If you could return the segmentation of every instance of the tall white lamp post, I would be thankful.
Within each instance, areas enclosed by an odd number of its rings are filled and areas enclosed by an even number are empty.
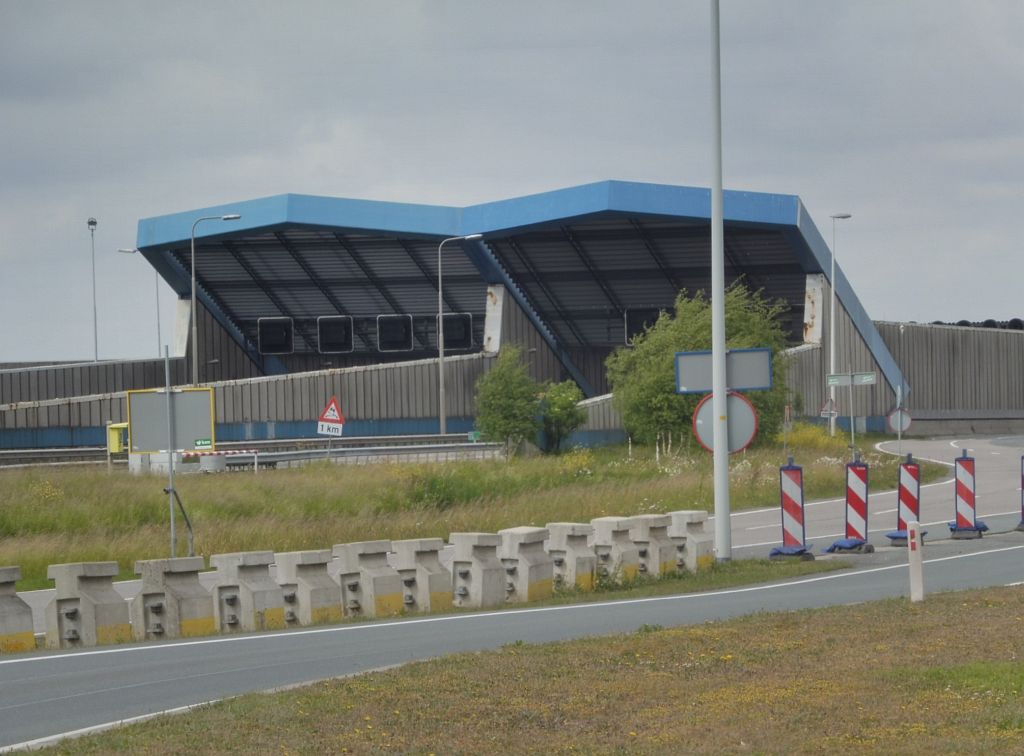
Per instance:
[[[439,409],[439,432],[442,436],[447,433],[447,424],[445,398],[444,349],[443,306],[442,253],[444,245],[450,242],[461,241],[472,241],[482,239],[482,234],[477,233],[468,235],[445,238],[438,246],[438,263],[437,268],[438,280],[437,284],[438,296],[437,331],[438,355]]]
[[[849,219],[853,216],[848,213],[831,214],[832,222],[832,238],[830,286],[831,291],[830,308],[829,351],[830,355],[829,364],[829,374],[835,374],[837,369],[836,362],[836,264],[837,257],[836,248],[836,221]],[[829,385],[830,402],[829,429],[830,436],[834,436],[836,431],[836,385]]]
[[[161,329],[161,324],[159,300],[159,272],[154,268],[155,295],[156,320],[158,344],[158,359],[161,355],[161,346],[162,342]],[[119,248],[118,252],[126,254],[140,253],[140,250],[133,248]]]
[[[190,315],[192,328],[191,350],[192,354],[192,385],[198,385],[198,336],[196,302],[196,276],[195,253],[195,240],[196,228],[200,222],[211,220],[220,220],[225,221],[241,219],[241,214],[227,214],[218,216],[207,216],[196,219],[192,226],[191,238],[191,311]]]
[[[87,223],[91,238],[92,260],[92,287],[93,309],[94,339],[94,361],[98,361],[98,336],[97,313],[96,282],[95,249],[94,233],[97,226],[97,220],[93,217],[89,217]]]

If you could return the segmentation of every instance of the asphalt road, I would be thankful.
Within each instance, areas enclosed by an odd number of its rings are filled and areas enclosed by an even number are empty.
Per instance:
[[[877,553],[854,556],[856,569],[775,584],[688,595],[406,619],[254,635],[221,637],[170,643],[129,645],[71,652],[41,652],[0,659],[0,746],[8,746],[244,693],[303,683],[460,651],[489,649],[520,640],[531,643],[632,631],[645,624],[669,626],[698,623],[759,612],[846,604],[908,594],[908,581],[904,550],[886,546],[883,533],[895,528],[894,494],[872,494],[870,526]],[[953,517],[952,487],[947,483],[928,487],[922,494],[922,519],[931,531],[925,547],[925,591],[955,590],[1024,582],[1024,534],[1013,530],[1020,521],[1020,460],[1024,438],[913,442],[914,455],[950,462],[965,445],[977,458],[978,510],[994,532],[976,541],[950,541],[945,523]],[[777,508],[734,516],[734,556],[764,556],[780,539]],[[817,502],[808,509],[808,537],[818,552],[842,534],[842,502]]]

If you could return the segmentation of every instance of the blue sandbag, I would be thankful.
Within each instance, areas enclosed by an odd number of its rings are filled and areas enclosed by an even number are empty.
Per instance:
[[[852,550],[864,545],[866,541],[862,539],[853,538],[839,539],[824,551],[828,553],[833,553],[840,550]]]

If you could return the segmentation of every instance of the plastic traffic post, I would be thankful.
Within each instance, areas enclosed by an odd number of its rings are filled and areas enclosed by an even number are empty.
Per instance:
[[[920,520],[920,465],[913,460],[912,454],[908,453],[905,462],[899,466],[898,500],[897,513],[897,529],[887,534],[892,546],[907,547],[907,532],[908,522]],[[925,535],[928,531],[921,531],[921,538]]]
[[[911,602],[922,602],[924,598],[923,575],[923,550],[922,535],[919,523],[911,520],[908,524],[908,564],[909,570]]]
[[[1021,520],[1016,529],[1018,531],[1024,531],[1024,456],[1022,456],[1021,461],[1021,511],[1022,513]]]
[[[984,531],[988,530],[988,526],[982,521],[976,518],[976,495],[975,458],[969,457],[966,448],[961,456],[955,460],[955,491],[954,498],[955,506],[955,520],[949,523],[952,539],[972,539],[981,538]]]
[[[802,467],[794,465],[794,459],[790,457],[787,465],[780,467],[780,489],[783,545],[770,551],[770,558],[789,557],[798,557],[809,560],[814,558],[807,548],[804,514],[804,500]]]
[[[875,550],[868,542],[868,529],[869,469],[866,463],[858,460],[847,465],[846,506],[846,521],[844,538],[836,541],[827,551],[832,552],[850,552],[871,553]]]

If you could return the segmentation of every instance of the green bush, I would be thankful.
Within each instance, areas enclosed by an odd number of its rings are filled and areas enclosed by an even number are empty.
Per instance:
[[[633,348],[619,348],[607,361],[609,381],[613,389],[615,405],[621,413],[627,430],[636,440],[652,442],[670,433],[692,438],[692,417],[701,396],[676,393],[675,356],[677,352],[711,349],[711,303],[701,291],[692,298],[684,291],[677,297],[675,316],[663,312],[657,322],[634,340]],[[786,344],[786,334],[780,322],[785,304],[769,301],[737,282],[727,289],[725,297],[726,335],[728,347],[733,349],[769,347],[773,353],[774,387],[769,391],[752,391],[747,395],[756,407],[759,417],[761,439],[772,439],[780,426],[786,399],[786,361],[783,354]]]

